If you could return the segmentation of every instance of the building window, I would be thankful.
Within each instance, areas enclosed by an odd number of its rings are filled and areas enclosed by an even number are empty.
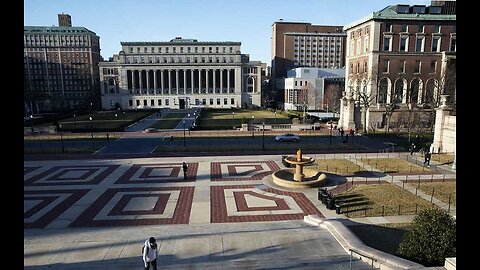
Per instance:
[[[213,98],[210,98],[209,100],[209,104],[212,105],[214,104]]]
[[[217,98],[217,105],[220,105],[220,98]]]
[[[368,63],[366,60],[364,63],[363,72],[366,73],[367,73],[368,67]]]
[[[418,32],[420,33],[424,33],[425,27],[424,25],[418,25]]]
[[[361,63],[357,62],[356,73],[359,74],[360,72],[360,64]]]
[[[421,61],[417,60],[415,62],[415,66],[414,73],[420,73],[421,71]]]
[[[383,67],[382,72],[385,73],[389,73],[389,65],[390,61],[388,60],[384,60],[383,63]]]
[[[351,63],[350,66],[350,74],[353,74],[353,63]],[[295,83],[296,83],[296,82],[295,81]],[[295,85],[296,87],[296,84]]]
[[[385,32],[392,32],[392,25],[388,23],[386,23],[385,26]]]
[[[456,37],[452,37],[451,39],[450,50],[451,51],[456,52]]]
[[[136,100],[136,105],[137,107],[140,106],[140,100]]]
[[[424,48],[424,37],[417,37],[416,42],[416,52],[423,52]]]
[[[165,106],[169,106],[169,99],[165,99]]]
[[[224,105],[228,105],[228,99],[226,98],[224,98]]]
[[[384,39],[384,51],[391,51],[391,42],[392,38],[389,36],[385,36]]]
[[[162,105],[162,101],[163,100],[159,99],[157,101],[158,106],[161,106]]]
[[[154,107],[154,99],[151,99],[151,107]]]
[[[400,51],[407,51],[408,45],[407,47],[408,41],[408,36],[401,36],[400,41]]]
[[[440,49],[440,37],[433,37],[432,40],[432,52],[438,52]]]
[[[441,27],[439,26],[434,26],[433,34],[434,33],[440,33],[441,29]]]
[[[365,53],[368,52],[369,46],[369,39],[370,38],[366,37],[364,39],[364,51]]]
[[[430,73],[436,73],[437,61],[432,61],[430,67]]]
[[[235,103],[235,99],[233,98],[231,98],[231,105],[234,105]]]
[[[400,72],[398,73],[405,74],[406,61],[402,61],[401,64],[400,68]]]
[[[147,106],[147,101],[145,98],[143,101],[143,106],[147,107],[145,106]]]
[[[401,32],[405,32],[403,33],[408,32],[408,25],[404,25],[406,24],[402,25],[401,26]]]

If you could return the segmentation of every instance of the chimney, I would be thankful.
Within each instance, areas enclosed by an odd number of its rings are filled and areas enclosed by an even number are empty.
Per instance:
[[[61,13],[63,14],[58,14],[58,16],[59,26],[64,27],[71,27],[72,25],[71,20],[71,16],[68,14]]]

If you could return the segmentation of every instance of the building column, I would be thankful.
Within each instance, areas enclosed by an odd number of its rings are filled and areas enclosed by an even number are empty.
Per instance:
[[[151,70],[146,70],[146,84],[147,94],[148,94],[150,89],[149,76],[149,71]]]
[[[223,69],[220,69],[220,93],[223,93]]]
[[[137,93],[134,91],[136,91],[135,84],[136,83],[135,76],[136,72],[135,71],[137,70],[133,70],[131,71],[132,77],[132,89],[133,93]]]
[[[156,96],[157,92],[157,71],[156,68],[153,72],[154,80],[154,93]]]
[[[179,70],[177,69],[175,70],[176,76],[176,93],[178,96],[179,92]]]
[[[187,77],[186,79],[187,75],[187,70],[185,69],[183,69],[183,73],[184,93],[185,95],[187,92]]]
[[[191,93],[194,93],[194,69],[192,69],[190,70],[191,74]]]
[[[142,76],[143,70],[139,70],[139,85],[140,93],[143,94],[143,87]]]
[[[160,70],[161,82],[161,93],[164,94],[164,70],[162,69]]]
[[[205,76],[206,74],[206,79],[205,77],[206,83],[206,93],[209,93],[209,84],[208,75],[209,69],[206,69]]]
[[[202,93],[201,86],[202,88],[201,79],[201,73],[202,69],[198,69],[199,79],[199,93]]]
[[[213,88],[212,92],[215,93],[216,93],[216,69],[213,69]]]
[[[230,91],[230,73],[231,69],[227,69],[227,93],[231,92]]]
[[[171,81],[171,71],[173,70],[169,69],[168,72],[168,92],[169,94],[173,93],[170,91],[172,91],[171,86],[172,88]]]

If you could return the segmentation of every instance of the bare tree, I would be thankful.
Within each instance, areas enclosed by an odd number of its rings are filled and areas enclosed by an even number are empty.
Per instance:
[[[327,108],[331,111],[334,112],[339,112],[340,108],[340,100],[342,96],[343,87],[343,83],[333,83],[327,85],[324,92],[323,102],[323,106]]]
[[[385,104],[383,104],[383,108],[385,112],[386,120],[386,127],[385,129],[387,133],[389,132],[390,124],[391,119],[393,114],[396,110],[400,108],[400,104],[402,103],[403,98],[406,94],[406,92],[404,92],[404,84],[405,82],[403,78],[398,78],[391,90],[386,92],[387,98]]]
[[[362,113],[362,117],[363,117],[362,121],[363,133],[368,133],[367,124],[367,112],[371,106],[375,103],[376,99],[376,91],[370,91],[368,86],[372,84],[376,86],[378,81],[378,76],[369,76],[359,82],[357,80],[357,86],[355,89],[351,80],[350,82],[349,80],[348,87],[350,90],[354,94],[356,101],[360,106]]]

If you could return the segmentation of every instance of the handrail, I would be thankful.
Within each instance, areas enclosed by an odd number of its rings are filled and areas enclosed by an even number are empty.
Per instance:
[[[350,269],[352,269],[352,253],[355,253],[360,255],[361,256],[368,258],[372,260],[372,264],[371,265],[373,270],[374,268],[374,262],[375,262],[378,260],[370,256],[364,254],[356,250],[349,248],[350,254]]]

